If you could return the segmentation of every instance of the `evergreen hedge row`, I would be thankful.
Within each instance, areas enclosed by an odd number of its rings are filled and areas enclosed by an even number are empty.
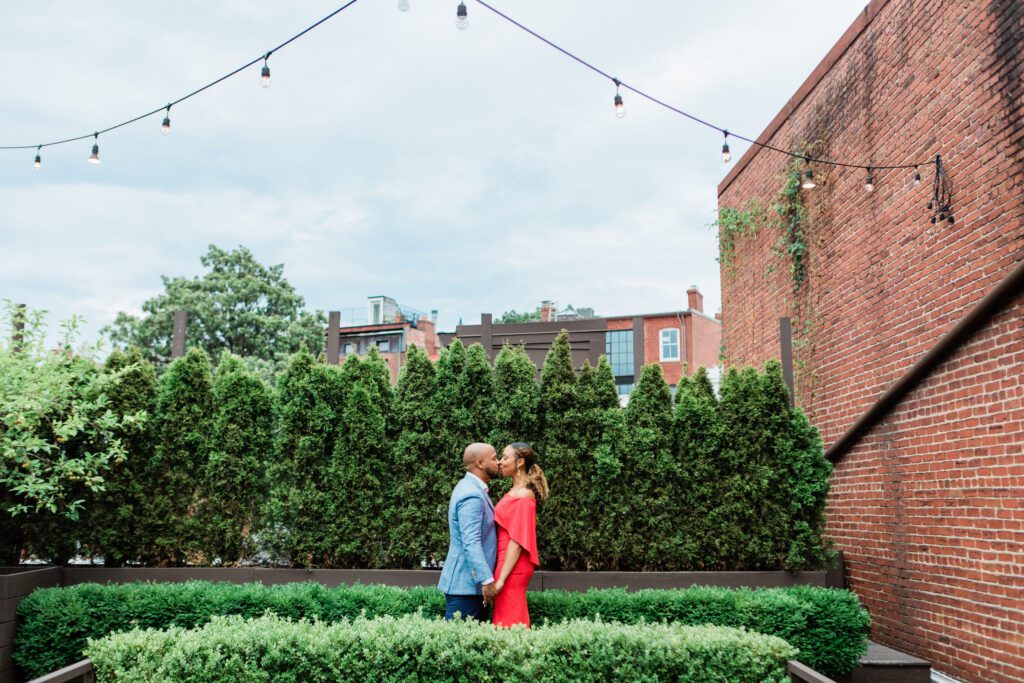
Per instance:
[[[82,659],[88,639],[137,628],[196,628],[216,616],[229,615],[252,618],[268,613],[294,620],[305,618],[331,622],[367,617],[396,617],[419,613],[426,618],[441,619],[445,613],[444,596],[434,588],[405,589],[380,586],[344,586],[331,589],[315,583],[296,583],[273,586],[200,582],[172,584],[139,583],[120,585],[82,584],[64,588],[38,589],[18,605],[19,626],[12,658],[30,679]],[[581,620],[631,624],[664,622],[682,625],[712,624],[740,628],[780,637],[800,651],[799,660],[824,674],[841,675],[853,670],[866,649],[869,616],[851,592],[833,589],[798,587],[753,590],[696,587],[680,590],[592,590],[585,593],[545,591],[527,595],[534,625]]]
[[[499,448],[516,439],[533,443],[553,493],[539,512],[538,533],[544,569],[593,570],[793,570],[822,568],[830,551],[822,535],[830,465],[824,457],[818,433],[790,403],[778,363],[727,372],[716,395],[703,369],[681,380],[673,396],[657,364],[643,368],[628,406],[620,408],[610,365],[605,357],[595,366],[574,370],[566,332],[554,342],[540,375],[522,348],[504,348],[491,366],[481,346],[453,343],[434,364],[416,347],[410,349],[396,388],[391,387],[388,365],[374,349],[363,359],[350,355],[342,367],[328,366],[305,351],[294,355],[272,389],[261,382],[237,359],[225,354],[215,365],[197,348],[171,364],[159,378],[137,352],[111,354],[104,371],[125,377],[111,401],[115,411],[148,411],[153,418],[122,435],[129,457],[108,473],[104,491],[90,493],[80,522],[23,515],[19,527],[30,534],[26,550],[61,563],[76,551],[114,565],[228,565],[250,562],[298,567],[395,568],[437,567],[448,546],[447,504],[452,486],[462,476],[461,451],[471,441],[487,441]],[[500,496],[506,484],[495,481],[491,493]]]
[[[286,621],[270,615],[251,620],[237,617],[216,617],[198,630],[171,629],[165,632],[136,630],[91,642],[87,652],[97,668],[98,680],[219,681],[223,683],[262,681],[508,681],[522,682],[671,680],[716,683],[783,683],[788,680],[785,663],[797,651],[779,638],[718,626],[632,625],[572,622],[533,631],[519,628],[508,630],[471,622],[446,624],[417,617],[366,619],[334,624]]]

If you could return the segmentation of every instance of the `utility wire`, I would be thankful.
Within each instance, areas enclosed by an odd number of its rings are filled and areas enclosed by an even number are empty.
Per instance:
[[[693,121],[724,134],[749,143],[756,146],[810,162],[842,167],[872,170],[897,169],[909,169],[934,163],[934,159],[915,163],[896,165],[870,165],[846,163],[792,152],[737,134],[677,108],[611,75],[543,36],[502,12],[484,0],[475,0],[480,5],[551,47],[612,82],[652,102]]]
[[[269,59],[271,55],[332,18],[359,0],[350,0],[348,2],[300,32],[265,53],[219,78],[163,106],[125,121],[94,132],[79,136],[36,145],[0,146],[0,150],[33,149],[39,149],[92,138],[162,112],[177,104],[197,95],[263,60]]]

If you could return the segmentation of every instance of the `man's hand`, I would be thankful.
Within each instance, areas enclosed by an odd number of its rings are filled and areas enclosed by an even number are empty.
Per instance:
[[[482,586],[483,602],[485,606],[492,603],[497,593],[496,583],[493,582]]]

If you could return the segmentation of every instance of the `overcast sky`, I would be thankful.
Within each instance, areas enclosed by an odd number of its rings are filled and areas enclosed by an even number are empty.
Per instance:
[[[399,12],[396,0],[362,0],[271,58],[272,88],[260,88],[258,65],[171,110],[172,134],[163,137],[158,115],[100,137],[102,165],[87,164],[91,139],[43,150],[43,170],[32,172],[33,150],[0,152],[0,297],[50,311],[52,325],[76,312],[86,318],[85,337],[90,339],[121,310],[138,313],[142,302],[161,291],[160,275],[196,275],[208,244],[249,247],[263,264],[285,263],[285,274],[311,308],[330,310],[363,306],[367,295],[386,294],[415,309],[439,309],[442,330],[509,309],[531,310],[543,299],[593,308],[602,315],[685,308],[687,285],[700,286],[708,313],[720,308],[716,238],[707,226],[714,218],[717,185],[728,169],[720,160],[721,135],[625,93],[626,118],[615,119],[611,84],[469,0],[470,28],[454,28],[455,0],[410,0],[411,11]],[[163,2],[52,0],[5,3],[1,11],[0,145],[33,144],[89,133],[155,108],[245,63],[338,7],[341,0]],[[759,134],[860,12],[865,0],[672,2],[665,0],[493,0],[496,7],[611,74],[691,113],[753,138]],[[747,147],[733,140],[734,160]]]

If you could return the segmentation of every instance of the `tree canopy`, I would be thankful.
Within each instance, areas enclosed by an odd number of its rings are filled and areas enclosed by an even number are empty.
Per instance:
[[[187,346],[201,348],[212,358],[219,358],[224,350],[247,359],[256,359],[283,366],[289,355],[305,346],[315,353],[323,346],[324,315],[321,311],[309,312],[304,309],[304,300],[283,275],[283,264],[265,266],[244,246],[228,251],[211,244],[200,260],[207,272],[194,278],[161,276],[164,291],[143,303],[141,317],[122,312],[102,331],[116,348],[138,347],[146,359],[158,364],[166,364],[170,356],[174,311],[183,310],[189,314],[186,334]]]

